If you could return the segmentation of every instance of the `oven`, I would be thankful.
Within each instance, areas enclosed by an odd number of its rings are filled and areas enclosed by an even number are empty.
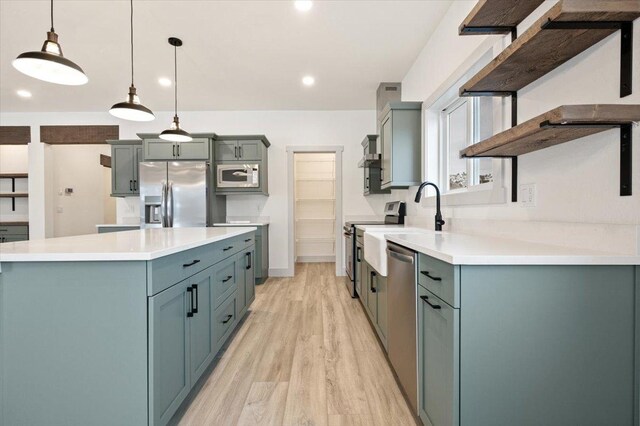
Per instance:
[[[355,230],[353,226],[344,225],[343,230],[343,234],[345,238],[345,247],[344,251],[345,261],[345,266],[346,272],[349,277],[350,281],[353,282],[355,277],[354,274],[354,252],[355,234]],[[353,294],[352,297],[356,297]]]
[[[260,188],[260,175],[259,171],[260,165],[257,163],[250,164],[228,163],[216,164],[216,186],[219,188]]]

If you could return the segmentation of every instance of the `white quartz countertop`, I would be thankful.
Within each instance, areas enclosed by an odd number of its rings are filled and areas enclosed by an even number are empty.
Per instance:
[[[405,225],[383,224],[358,224],[360,225],[355,225],[355,228],[364,231],[373,231],[387,229],[391,228],[396,229],[401,229],[405,228]]]
[[[98,224],[97,223],[96,228],[112,227],[127,228],[138,229],[140,228],[140,224]]]
[[[25,241],[0,244],[0,262],[72,261],[142,261],[151,260],[247,233],[257,229],[254,227],[203,227],[199,228],[157,228],[113,233],[95,234],[67,237]]]
[[[640,265],[640,255],[626,255],[587,249],[565,247],[533,243],[522,241],[482,236],[424,230],[419,233],[397,233],[384,235],[387,240],[451,264],[462,265]]]

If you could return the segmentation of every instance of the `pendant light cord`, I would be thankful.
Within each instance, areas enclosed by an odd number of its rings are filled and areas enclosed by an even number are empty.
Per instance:
[[[54,27],[54,15],[53,0],[51,0],[50,5],[50,10],[51,28],[51,32],[55,32]]]
[[[134,16],[133,5],[133,0],[130,0],[130,33],[131,55],[131,86],[134,86],[134,37],[133,20]]]
[[[177,46],[174,46],[174,88],[175,92],[174,101],[175,116],[177,116],[178,91],[177,78]]]

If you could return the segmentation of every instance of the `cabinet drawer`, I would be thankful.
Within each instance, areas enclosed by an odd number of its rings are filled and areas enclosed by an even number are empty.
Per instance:
[[[0,225],[0,235],[6,235],[10,234],[13,235],[28,235],[28,226],[14,225]]]
[[[425,288],[452,306],[456,308],[460,306],[459,289],[460,271],[459,266],[455,266],[423,254],[419,254],[418,277],[418,283]]]
[[[194,275],[199,272],[215,264],[223,258],[218,252],[222,244],[210,244],[153,260],[148,263],[148,271],[150,286],[148,290],[148,295],[153,295],[158,293],[180,281]]]
[[[255,232],[250,234],[246,234],[239,237],[241,237],[240,242],[241,240],[243,244],[242,247],[243,249],[251,246],[252,245],[256,244]]]
[[[226,240],[216,244],[214,249],[213,254],[216,259],[221,260],[234,254],[241,250],[245,247],[244,239],[246,239],[249,237],[241,236],[232,239]]]
[[[232,293],[237,289],[237,262],[236,257],[232,257],[222,262],[217,266],[214,281],[214,306],[217,307],[223,303],[229,296]]]
[[[215,309],[215,322],[214,327],[215,347],[219,349],[223,344],[232,331],[233,327],[236,322],[237,309],[235,293],[234,292],[219,308]]]

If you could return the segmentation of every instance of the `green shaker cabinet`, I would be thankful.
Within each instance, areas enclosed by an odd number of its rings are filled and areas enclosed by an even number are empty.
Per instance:
[[[139,164],[142,160],[142,142],[139,140],[112,140],[107,142],[111,145],[111,177],[112,183],[111,196],[118,197],[135,196],[139,194],[139,180],[138,176],[139,170]]]
[[[191,287],[189,281],[184,281],[149,299],[149,353],[154,355],[149,358],[149,405],[150,425],[167,424],[190,390],[191,382],[189,362],[190,354],[190,334],[189,325],[190,319],[187,315],[191,308],[190,303]]]
[[[194,304],[192,307],[192,317],[190,317],[190,367],[191,383],[195,383],[204,372],[211,362],[215,354],[215,350],[213,336],[213,322],[214,308],[212,302],[213,298],[214,278],[214,273],[215,267],[210,267],[190,278],[191,290],[188,295],[194,295]]]
[[[362,302],[374,328],[385,348],[387,347],[388,319],[388,306],[387,302],[388,298],[387,278],[381,275],[362,258],[363,267],[362,282],[362,293],[366,294]]]
[[[383,118],[380,125],[381,165],[380,175],[381,189],[400,189],[421,184],[421,123],[422,107],[420,102],[395,102],[387,104],[383,112]]]
[[[144,161],[163,161],[178,160],[182,161],[191,160],[209,160],[209,151],[210,139],[194,137],[192,141],[186,142],[171,142],[160,139],[144,139]]]
[[[262,147],[263,142],[260,140],[235,140],[219,139],[225,137],[219,136],[215,142],[215,157],[216,161],[262,161],[263,156]]]
[[[255,236],[255,251],[252,260],[252,268],[255,279],[255,284],[261,284],[265,282],[269,275],[269,223],[230,224],[222,223],[215,223],[213,227],[245,226],[256,227]]]

